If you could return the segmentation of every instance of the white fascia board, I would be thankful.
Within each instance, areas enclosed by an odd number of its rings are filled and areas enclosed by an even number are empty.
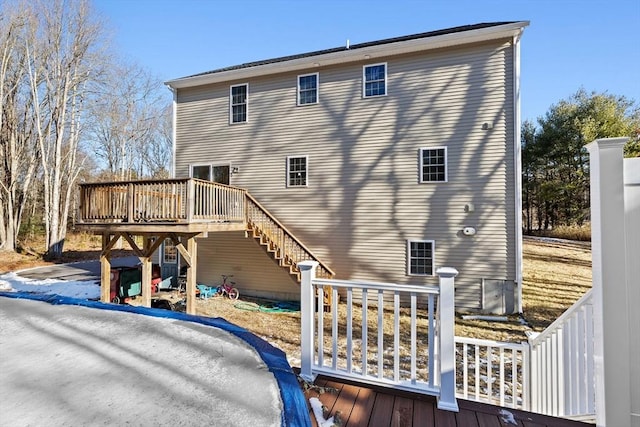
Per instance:
[[[416,52],[425,51],[499,39],[510,39],[521,34],[524,28],[529,25],[529,21],[522,21],[509,24],[435,36],[395,42],[348,50],[304,57],[261,65],[195,76],[176,79],[165,82],[165,84],[175,89],[191,87],[228,81],[241,80],[259,76],[302,70],[312,70],[320,66],[325,66],[348,63]]]

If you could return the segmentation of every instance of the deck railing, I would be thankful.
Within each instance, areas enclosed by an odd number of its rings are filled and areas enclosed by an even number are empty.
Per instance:
[[[472,400],[510,408],[527,410],[529,399],[528,387],[529,383],[529,347],[527,343],[511,343],[455,336],[456,349],[457,397],[468,400]]]
[[[579,417],[594,416],[596,412],[595,403],[594,329],[592,292],[590,289],[586,294],[540,334],[529,339],[531,351],[531,411],[559,417]]]
[[[440,287],[320,279],[315,276],[316,262],[305,261],[299,264],[302,273],[301,296],[301,377],[312,380],[318,374],[414,392],[439,396],[439,407],[456,410],[455,397],[554,416],[590,420],[595,413],[595,391],[593,357],[593,324],[590,291],[542,333],[526,342],[510,343],[454,336],[453,275],[445,276],[439,269]],[[323,296],[328,288],[333,295],[327,311]]]
[[[80,196],[79,223],[124,223],[163,222],[184,223],[208,221],[221,222],[245,221],[244,205],[245,190],[217,183],[190,178],[192,179],[172,179],[164,180],[93,183],[80,183]]]
[[[438,396],[438,408],[457,411],[457,403],[455,399],[455,381],[453,278],[458,273],[451,269],[440,269],[440,286],[421,286],[320,279],[315,277],[316,262],[305,261],[299,264],[302,272],[301,321],[302,325],[301,346],[301,377],[311,380],[315,375],[322,374],[414,392]],[[332,293],[330,310],[325,313],[323,296],[327,287]],[[339,304],[339,295],[343,295],[347,304]],[[408,324],[403,324],[405,318],[409,319]]]
[[[594,333],[592,298],[590,290],[543,332],[530,337],[528,342],[518,343],[497,342],[455,336],[457,364],[457,396],[461,398],[540,413],[551,416],[592,420],[595,415]]]

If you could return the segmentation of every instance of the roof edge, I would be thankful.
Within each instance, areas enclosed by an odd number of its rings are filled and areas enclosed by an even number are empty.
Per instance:
[[[529,21],[512,21],[514,22],[480,24],[464,26],[358,44],[354,45],[248,63],[171,80],[164,83],[172,89],[177,89],[235,80],[241,80],[259,76],[301,70],[312,70],[319,67],[368,60],[374,61],[381,58],[389,56],[456,46],[517,36],[529,25]]]

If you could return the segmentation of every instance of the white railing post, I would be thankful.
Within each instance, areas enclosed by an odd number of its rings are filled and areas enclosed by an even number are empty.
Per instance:
[[[596,396],[596,425],[601,426],[621,426],[630,424],[631,414],[631,392],[630,375],[631,371],[630,346],[629,341],[638,337],[630,337],[628,333],[630,324],[627,301],[625,251],[625,216],[623,165],[623,147],[628,138],[597,139],[586,146],[590,155],[592,256],[592,263],[594,314]]]
[[[449,267],[441,267],[435,272],[439,277],[440,294],[438,300],[439,331],[438,329],[439,348],[440,394],[438,399],[437,406],[440,409],[458,412],[459,410],[455,395],[456,389],[456,378],[455,367],[456,363],[455,352],[455,341],[454,343],[455,332],[454,279],[458,273],[456,269]]]
[[[314,321],[315,309],[314,294],[312,282],[315,279],[316,269],[320,263],[314,261],[303,261],[297,264],[301,274],[301,370],[300,377],[307,381],[313,381],[314,377],[312,373],[313,360],[314,356]]]

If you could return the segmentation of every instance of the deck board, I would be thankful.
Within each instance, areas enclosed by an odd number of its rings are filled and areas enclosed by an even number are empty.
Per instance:
[[[456,414],[456,424],[461,426],[476,427],[480,427],[477,415],[475,411],[471,411],[463,408]]]
[[[371,427],[386,427],[390,426],[394,402],[394,396],[388,394],[376,393],[375,401],[368,426]]]
[[[343,426],[352,427],[499,427],[516,425],[522,427],[588,427],[592,424],[495,406],[466,400],[458,399],[459,412],[438,410],[435,397],[372,386],[320,376],[314,381],[315,386],[304,391],[308,402],[309,397],[318,397],[328,411],[327,418],[339,411]],[[315,418],[308,403],[312,425],[318,427]],[[516,424],[509,422],[511,417]]]
[[[410,425],[413,419],[413,399],[405,397],[399,396],[395,398],[392,416],[392,420],[391,427],[404,427]]]
[[[414,401],[413,423],[408,425],[423,426],[435,426],[435,421],[434,414],[435,410],[434,401],[423,400]]]
[[[375,393],[373,390],[366,388],[358,388],[358,392],[354,407],[349,418],[345,424],[348,427],[367,427],[369,420],[375,401]]]
[[[479,427],[501,427],[501,423],[499,418],[496,415],[479,412],[476,413],[478,420]]]

